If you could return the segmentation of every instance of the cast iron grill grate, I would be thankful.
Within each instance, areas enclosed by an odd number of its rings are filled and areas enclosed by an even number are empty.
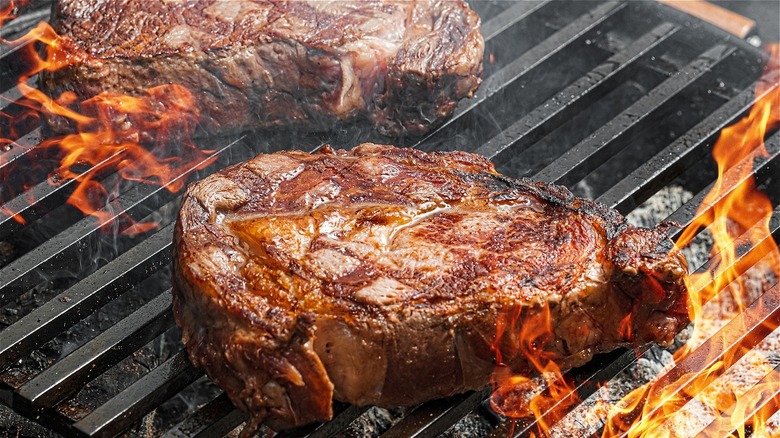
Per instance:
[[[713,166],[706,158],[719,131],[743,116],[756,99],[754,89],[765,61],[759,50],[711,26],[653,2],[587,1],[498,2],[473,2],[483,21],[486,49],[484,82],[474,97],[461,103],[454,116],[424,139],[403,139],[404,144],[428,150],[458,149],[486,154],[503,174],[565,184],[577,194],[589,196],[627,214],[674,181],[697,195],[667,218],[686,226],[693,221],[696,209],[714,180]],[[0,270],[0,303],[7,317],[0,332],[0,400],[15,411],[67,436],[135,435],[162,404],[206,383],[201,371],[191,367],[181,346],[160,352],[153,364],[113,391],[101,391],[101,382],[123,372],[123,367],[166,339],[179,336],[172,319],[169,274],[174,214],[180,198],[161,187],[136,183],[120,183],[117,176],[97,165],[82,170],[120,188],[103,221],[82,217],[64,202],[75,187],[72,181],[52,185],[43,175],[20,175],[19,169],[52,159],[38,146],[46,134],[45,128],[34,122],[0,157],[0,171],[7,182],[0,193],[0,202],[7,211],[19,212],[26,225],[0,213],[0,240],[13,243],[14,254],[6,255]],[[313,149],[325,143],[347,148],[365,140],[394,143],[353,126],[331,134],[256,133],[200,140],[218,159],[203,170],[179,175],[178,179],[194,179],[260,153],[291,147]],[[425,403],[407,411],[382,437],[436,436],[473,412],[493,420],[494,436],[507,436],[507,423],[489,412],[486,390]],[[211,387],[210,398],[158,432],[167,436],[222,436],[241,424],[242,418],[223,394]],[[780,286],[776,285],[764,295],[764,306],[752,306],[723,329],[732,349],[761,339],[780,324]],[[642,349],[600,355],[593,363],[569,373],[582,400],[649,351]],[[0,47],[0,111],[19,111],[16,81],[24,66],[15,47]],[[780,188],[772,176],[779,173],[780,133],[773,134],[766,143],[770,156],[756,164],[757,183],[768,191],[774,206],[780,202]],[[333,421],[281,435],[338,436],[366,409],[339,405]],[[47,16],[46,9],[34,9],[5,26],[3,37],[15,36]],[[136,236],[122,234],[126,215],[137,221],[154,220],[161,224],[156,230]],[[672,372],[702,369],[704,358],[694,354]],[[534,421],[518,422],[513,433],[519,436],[534,431]],[[780,207],[774,209],[770,227],[776,237],[780,226]],[[97,315],[113,307],[114,319],[102,322]],[[75,335],[74,326],[86,327],[90,335]],[[54,292],[38,291],[43,282]]]

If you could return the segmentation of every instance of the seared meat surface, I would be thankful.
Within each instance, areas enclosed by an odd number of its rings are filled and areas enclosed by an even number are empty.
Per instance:
[[[422,133],[451,113],[460,99],[473,93],[480,81],[484,43],[479,31],[479,18],[462,0],[428,1],[369,0],[365,1],[323,0],[270,1],[266,0],[193,0],[169,1],[123,0],[58,0],[52,22],[73,65],[42,75],[42,86],[56,96],[65,91],[74,91],[84,99],[104,91],[143,96],[146,88],[172,83],[185,86],[195,95],[203,129],[212,133],[289,125],[311,129],[328,129],[338,122],[367,117],[378,130],[390,135]],[[69,129],[64,120],[50,115],[50,124],[56,131]]]
[[[504,177],[485,158],[464,152],[432,153],[365,143],[349,152],[326,148],[315,154],[293,151],[264,155],[226,169],[188,187],[175,233],[174,312],[193,362],[204,369],[250,417],[254,426],[263,421],[277,429],[331,418],[331,398],[361,405],[409,405],[486,385],[495,366],[491,345],[497,337],[497,321],[505,315],[520,314],[518,324],[505,324],[499,345],[504,363],[516,373],[531,374],[534,369],[513,344],[524,319],[549,308],[553,332],[546,344],[538,347],[565,368],[582,365],[596,353],[642,342],[670,343],[687,321],[686,262],[661,229],[633,228],[615,211],[574,196],[563,187]]]

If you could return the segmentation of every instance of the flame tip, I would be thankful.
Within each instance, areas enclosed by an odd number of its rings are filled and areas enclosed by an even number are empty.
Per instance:
[[[17,88],[23,97],[15,102],[26,109],[23,115],[0,114],[9,124],[8,132],[0,132],[0,149],[6,151],[11,149],[18,134],[26,132],[31,124],[40,123],[41,115],[61,127],[68,126],[74,132],[44,139],[37,148],[56,151],[61,163],[47,178],[50,184],[57,185],[75,179],[78,185],[67,202],[89,215],[95,216],[101,222],[120,220],[103,207],[114,188],[102,187],[94,174],[110,169],[114,170],[125,179],[164,186],[168,191],[177,192],[184,187],[186,174],[213,163],[217,156],[210,157],[213,151],[200,150],[191,139],[200,117],[193,94],[185,87],[174,83],[152,87],[138,96],[105,92],[83,99],[74,91],[68,89],[55,98],[26,83],[36,74],[47,74],[87,60],[89,56],[86,52],[76,49],[66,37],[60,37],[48,23],[40,22],[21,38],[7,43],[20,46],[20,56],[27,64],[28,70],[18,78]],[[0,24],[13,17],[17,8],[26,2],[11,2],[9,7],[0,11]],[[124,233],[145,232],[149,226],[128,226]],[[41,56],[36,48],[36,42],[45,45],[45,53]],[[127,216],[121,219],[133,223]]]

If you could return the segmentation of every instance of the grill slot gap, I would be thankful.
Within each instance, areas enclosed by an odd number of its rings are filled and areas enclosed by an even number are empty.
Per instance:
[[[707,51],[676,74],[659,85],[605,125],[588,138],[573,147],[535,175],[536,179],[572,186],[574,182],[588,174],[599,164],[619,150],[620,144],[616,141],[638,123],[649,120],[652,113],[678,93],[697,80],[708,70],[731,54],[735,49],[722,45],[717,45]]]
[[[597,201],[616,206],[618,210],[625,214],[649,198],[652,193],[656,192],[673,178],[675,174],[679,174],[693,164],[697,162],[709,152],[709,147],[721,129],[737,120],[734,115],[742,115],[753,105],[753,89],[745,89],[743,92],[711,114],[706,118],[659,152],[653,157],[600,196]],[[641,184],[645,181],[652,181],[652,184]]]
[[[226,394],[222,393],[185,420],[166,432],[163,438],[188,438],[212,436],[223,436],[238,426],[244,421],[243,414],[234,408]]]

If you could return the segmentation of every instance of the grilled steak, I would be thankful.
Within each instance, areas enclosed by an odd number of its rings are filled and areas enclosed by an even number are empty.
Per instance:
[[[265,128],[291,124],[312,129],[327,129],[337,122],[367,117],[383,134],[422,133],[453,111],[459,99],[472,94],[480,80],[484,43],[479,31],[479,17],[461,0],[431,1],[394,1],[390,0],[346,1],[188,0],[176,1],[112,0],[59,0],[54,8],[53,23],[72,65],[42,76],[42,85],[55,96],[64,91],[74,91],[84,99],[104,91],[143,96],[146,88],[171,83],[183,85],[195,94],[202,127],[209,132],[226,132],[258,127]],[[69,129],[64,119],[49,115],[50,124],[56,131]]]
[[[238,407],[249,413],[253,426],[264,420],[275,429],[331,418],[331,398],[360,405],[407,405],[485,386],[495,366],[491,345],[497,335],[497,322],[503,315],[520,314],[518,324],[505,324],[499,347],[505,364],[517,373],[532,374],[531,365],[512,343],[526,319],[548,307],[553,331],[541,349],[565,368],[582,365],[596,353],[635,343],[658,342],[667,345],[687,322],[686,263],[660,227],[645,230],[628,225],[616,211],[574,196],[563,187],[504,177],[485,158],[464,152],[432,153],[366,143],[348,152],[325,148],[316,155],[295,151],[263,155],[226,169],[188,187],[175,233],[174,311],[192,360],[223,388]]]

